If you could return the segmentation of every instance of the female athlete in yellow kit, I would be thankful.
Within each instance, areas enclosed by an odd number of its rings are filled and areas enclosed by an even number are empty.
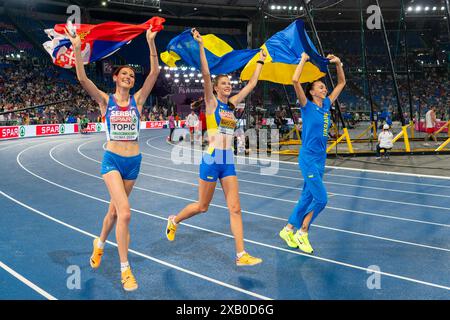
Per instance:
[[[214,83],[212,83],[202,37],[194,28],[192,32],[194,39],[198,42],[200,49],[201,70],[204,82],[204,99],[206,107],[206,118],[209,141],[208,150],[204,153],[200,167],[199,192],[199,201],[188,205],[175,216],[170,216],[167,223],[166,234],[168,240],[174,241],[178,223],[200,213],[206,212],[212,199],[218,178],[220,180],[225,196],[230,214],[231,230],[235,238],[236,258],[236,265],[240,266],[249,265],[255,265],[261,263],[262,259],[251,256],[244,250],[243,229],[237,177],[234,166],[234,159],[232,147],[234,131],[237,123],[234,113],[234,107],[242,101],[253,89],[256,85],[266,57],[265,51],[261,50],[259,61],[252,77],[244,88],[237,94],[230,97],[232,88],[229,77],[225,75],[220,75],[215,78]]]

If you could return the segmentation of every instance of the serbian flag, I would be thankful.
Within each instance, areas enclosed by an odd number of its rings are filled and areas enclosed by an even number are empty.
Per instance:
[[[82,56],[84,64],[100,60],[111,55],[142,33],[152,27],[152,31],[162,31],[165,19],[160,17],[153,17],[144,23],[137,25],[114,22],[107,22],[96,25],[84,24],[74,24],[76,32],[80,37],[82,42],[81,47]],[[44,43],[43,45],[45,49],[50,55],[55,65],[66,68],[71,68],[75,66],[75,57],[71,43],[65,34],[66,24],[56,24],[53,29],[46,29],[45,32],[51,40]]]
[[[305,29],[305,23],[301,20],[296,20],[283,30],[278,32],[271,37],[261,46],[267,53],[267,57],[263,66],[259,80],[264,80],[287,85],[292,84],[292,77],[299,62],[300,62],[302,53],[305,52],[309,55],[310,59],[305,65],[299,80],[302,83],[314,81],[326,75],[329,60],[319,54],[313,43],[309,37]],[[245,81],[250,79],[256,67],[260,55],[255,55],[248,63],[243,70],[240,77],[241,80]]]

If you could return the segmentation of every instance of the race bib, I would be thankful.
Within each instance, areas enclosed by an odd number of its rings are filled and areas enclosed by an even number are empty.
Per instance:
[[[219,126],[219,132],[223,134],[229,135],[233,135],[236,127],[236,119],[234,116],[233,112],[225,111],[220,111],[220,115],[221,119]]]
[[[110,118],[110,140],[137,140],[139,132],[138,131],[138,122],[139,120],[134,110],[129,110],[125,111],[112,111]]]

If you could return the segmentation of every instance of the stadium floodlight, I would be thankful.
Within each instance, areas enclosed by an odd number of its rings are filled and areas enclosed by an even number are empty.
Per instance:
[[[166,78],[170,78],[170,74],[165,74],[165,76]]]
[[[420,12],[422,9],[422,7],[421,6],[417,6],[415,9],[416,12]]]
[[[189,79],[185,79],[185,83],[189,83],[191,81]]]
[[[194,73],[190,73],[189,76],[190,77],[194,77]]]
[[[174,82],[177,83],[179,82],[179,79],[175,79]]]
[[[290,7],[287,9],[292,10],[292,6],[288,6]]]
[[[189,76],[187,74],[183,74],[183,77],[186,78]]]
[[[296,7],[295,5],[294,10],[297,10],[297,6]]]
[[[170,68],[168,66],[164,66],[164,70],[168,70]]]
[[[277,6],[277,10],[281,10],[281,6]]]
[[[177,74],[173,75],[177,78],[179,77],[179,74]]]
[[[272,9],[270,10],[275,10],[276,8],[275,4],[274,6],[273,4],[270,8]]]
[[[107,2],[106,1],[102,1],[101,5],[102,3],[102,6],[106,6],[107,4]]]
[[[408,7],[407,11],[409,12],[413,11],[413,7],[409,6],[411,7]]]
[[[427,11],[429,11],[429,7],[427,5],[424,10]]]
[[[110,0],[109,3],[114,4],[118,4],[130,6],[136,6],[148,8],[160,9],[160,1],[158,0]]]
[[[438,10],[437,9],[437,7],[435,6],[431,9],[434,11]]]
[[[303,10],[303,6],[302,7],[301,5],[300,10]]]
[[[444,11],[445,9],[445,7],[443,5],[441,8],[441,11]]]
[[[283,6],[283,10],[286,10],[288,8],[285,6]]]

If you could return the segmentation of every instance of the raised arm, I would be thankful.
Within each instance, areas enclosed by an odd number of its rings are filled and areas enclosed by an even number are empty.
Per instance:
[[[304,66],[309,59],[309,57],[305,52],[303,53],[302,54],[301,59],[294,73],[292,81],[293,81],[293,85],[297,96],[297,98],[302,108],[303,107],[307,104],[307,98],[303,89],[299,81],[300,76],[303,70]]]
[[[199,32],[194,28],[191,31],[195,41],[197,41],[199,45],[201,67],[201,71],[204,83],[203,82],[204,92],[204,97],[206,109],[206,114],[210,114],[213,113],[218,104],[213,91],[213,86],[211,81],[211,77],[207,60],[204,47],[203,40]]]
[[[341,61],[339,58],[333,55],[328,55],[327,57],[330,61],[330,63],[334,63],[336,65],[337,71],[338,82],[336,86],[332,92],[329,96],[330,100],[332,105],[334,102],[338,97],[344,88],[346,84],[346,81],[344,72]]]
[[[97,88],[97,87],[87,76],[85,72],[83,61],[81,54],[81,40],[78,34],[74,38],[70,33],[65,30],[66,36],[68,37],[72,44],[75,55],[75,61],[76,71],[77,77],[81,85],[95,101],[100,105],[101,112],[103,116],[106,112],[106,108],[108,101],[108,95],[104,92]]]
[[[255,70],[252,76],[245,87],[241,89],[239,93],[233,96],[229,99],[232,104],[236,106],[238,104],[254,89],[257,84],[264,62],[267,56],[266,52],[262,49],[261,49],[258,62],[257,62]]]
[[[150,27],[147,31],[146,36],[150,51],[150,63],[151,69],[141,89],[135,93],[135,99],[139,109],[141,110],[148,96],[153,88],[156,81],[160,72],[159,67],[159,61],[157,55],[157,51],[155,43],[155,39],[157,32],[152,32]]]

